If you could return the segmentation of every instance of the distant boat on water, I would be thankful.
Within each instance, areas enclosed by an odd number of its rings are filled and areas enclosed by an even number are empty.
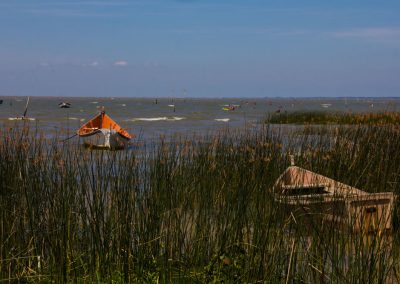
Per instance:
[[[222,110],[227,111],[234,111],[237,107],[238,109],[239,105],[235,105],[229,104],[222,108]]]
[[[58,104],[59,108],[70,108],[71,106],[71,104],[67,102],[62,102]]]
[[[25,108],[25,110],[22,116],[19,117],[9,118],[9,120],[35,120],[35,118],[30,118],[26,116],[28,109],[30,99],[28,96]]]
[[[131,135],[106,114],[104,110],[96,116],[90,120],[78,129],[77,134],[81,137],[85,139],[84,144],[85,147],[90,149],[107,150],[118,150],[126,148],[128,141],[134,137]]]

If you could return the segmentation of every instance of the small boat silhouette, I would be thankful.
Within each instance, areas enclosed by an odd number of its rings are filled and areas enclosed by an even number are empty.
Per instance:
[[[71,104],[67,102],[62,102],[58,104],[59,108],[70,108],[71,106]]]

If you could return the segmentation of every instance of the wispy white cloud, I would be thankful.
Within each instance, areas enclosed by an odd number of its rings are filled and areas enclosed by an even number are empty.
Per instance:
[[[100,63],[97,61],[93,61],[89,63],[85,63],[81,64],[81,66],[86,67],[96,67],[100,66]]]
[[[20,2],[0,3],[0,7],[14,12],[18,12],[33,15],[42,16],[65,17],[120,17],[126,15],[124,9],[125,6],[141,3],[140,0],[136,1],[116,0],[118,1],[106,0],[103,1],[99,0],[56,1],[42,1],[38,0],[33,2]]]
[[[143,65],[146,69],[155,68],[159,68],[163,66],[156,60],[149,60],[143,63],[145,64]]]
[[[95,6],[99,7],[106,6],[126,6],[128,5],[142,3],[141,1],[114,1],[110,0],[100,1],[91,1],[79,0],[77,1],[46,1],[24,2],[15,2],[3,3],[5,2],[0,3],[0,7],[16,8],[31,7],[50,7],[71,6]]]
[[[314,35],[319,33],[316,31],[304,29],[288,29],[272,28],[264,27],[266,28],[258,27],[251,27],[247,28],[237,27],[230,27],[228,28],[219,28],[211,29],[192,29],[188,28],[176,29],[169,30],[168,32],[175,34],[180,34],[184,35],[187,34],[210,35],[222,34],[231,35],[258,35],[262,36],[266,35],[277,36],[297,36]]]
[[[103,18],[110,17],[118,17],[122,15],[120,14],[106,12],[90,11],[78,8],[74,9],[58,8],[36,8],[34,9],[25,9],[24,12],[29,14],[41,16],[45,16],[66,17],[99,17]]]
[[[360,38],[374,40],[392,40],[396,41],[400,40],[400,27],[392,27],[390,28],[370,28],[354,29],[334,32],[331,34],[335,37],[342,38]]]
[[[61,2],[51,2],[47,3],[48,5],[61,6],[69,6],[76,5],[80,6],[84,5],[89,6],[125,6],[136,2],[134,1],[87,1],[73,1],[65,2],[59,1]]]
[[[128,62],[124,60],[117,60],[119,61],[115,61],[113,65],[115,66],[122,67],[128,66]]]

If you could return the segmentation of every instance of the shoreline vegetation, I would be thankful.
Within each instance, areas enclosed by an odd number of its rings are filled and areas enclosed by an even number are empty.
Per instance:
[[[361,116],[359,121],[360,115],[332,122],[339,125],[333,130],[327,126],[317,136],[301,130],[287,134],[268,124],[262,126],[256,131],[232,132],[220,132],[201,137],[176,137],[167,143],[162,139],[156,148],[144,145],[127,151],[87,151],[72,140],[61,144],[58,138],[48,139],[33,129],[16,127],[0,130],[0,280],[5,281],[43,282],[156,283],[283,283],[294,282],[317,283],[400,283],[400,238],[398,205],[394,211],[393,232],[361,233],[343,232],[331,224],[321,222],[320,218],[309,218],[287,213],[274,199],[272,188],[279,175],[289,166],[289,155],[294,155],[297,165],[369,192],[400,192],[400,132],[398,126],[388,123],[365,123],[360,121],[381,121]],[[269,119],[270,123],[295,123],[299,121],[322,124],[320,120],[331,123],[332,117],[316,115],[291,118]],[[351,128],[339,124],[355,124]]]
[[[278,112],[270,114],[267,116],[264,122],[272,124],[301,124],[299,125],[309,124],[328,125],[326,124],[345,125],[356,125],[360,124],[367,125],[387,125],[389,124],[400,125],[400,112],[379,112],[373,113],[369,112],[365,113],[338,112],[318,111],[298,111],[296,112]]]

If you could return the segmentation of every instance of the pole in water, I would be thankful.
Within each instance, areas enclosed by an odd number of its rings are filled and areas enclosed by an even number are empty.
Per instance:
[[[25,110],[23,114],[22,118],[25,118],[27,113],[29,102],[30,97],[28,97],[26,105]]]

